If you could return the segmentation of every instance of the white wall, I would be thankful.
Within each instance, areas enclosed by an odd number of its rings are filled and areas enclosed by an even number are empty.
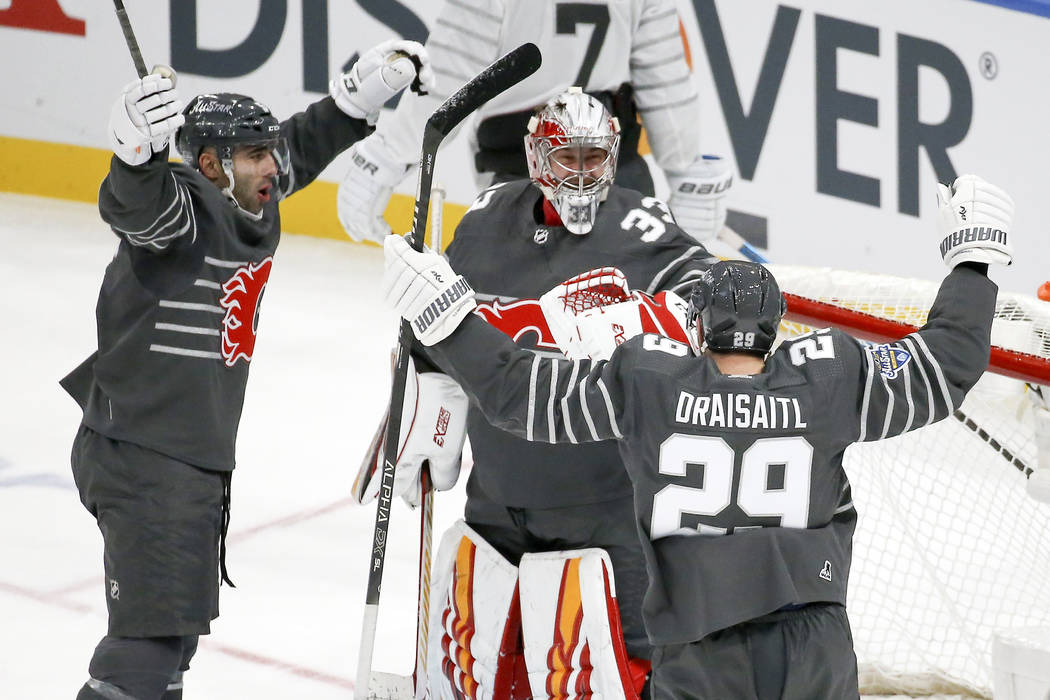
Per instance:
[[[965,93],[972,93],[972,115],[964,137],[945,151],[956,172],[975,172],[1003,186],[1017,200],[1015,267],[995,275],[1004,288],[1031,294],[1050,276],[1050,247],[1042,242],[1050,224],[1043,173],[1050,151],[1045,129],[1050,122],[1050,99],[1044,94],[1050,67],[1041,54],[1050,41],[1050,19],[967,0],[798,0],[789,5],[766,0],[679,0],[703,103],[704,150],[752,163],[730,193],[732,208],[767,220],[769,257],[779,262],[838,266],[934,278],[942,274],[935,236],[934,169],[924,149],[918,152],[917,189],[906,187],[903,205],[897,190],[910,169],[898,167],[898,110],[907,104],[905,85],[898,85],[899,40],[942,58],[960,71],[947,80],[939,69],[920,67],[917,96],[919,121],[936,124],[947,117],[951,99],[959,110]],[[105,123],[114,94],[135,74],[111,4],[94,0],[59,0],[65,14],[85,21],[85,33],[79,36],[0,26],[0,135],[106,148]],[[208,77],[183,69],[179,81],[184,95],[221,90],[246,92],[268,103],[280,116],[289,114],[320,94],[304,89],[304,66],[322,42],[310,38],[304,55],[303,15],[327,16],[328,73],[333,75],[350,55],[396,34],[394,29],[433,23],[439,4],[436,0],[374,2],[384,22],[350,0],[197,0],[198,48],[224,51],[242,44],[252,31],[261,7],[286,18],[279,41],[258,67],[240,77]],[[776,16],[797,20],[790,42],[782,82],[763,86],[764,98],[775,97],[764,140],[750,139],[752,158],[743,157],[744,144],[732,145],[730,125],[741,135],[747,128],[743,121],[728,118],[715,87],[715,75],[728,76],[725,64],[713,59],[697,25],[697,10],[716,7],[722,31],[711,24],[708,40],[722,35],[744,114],[757,123],[752,104]],[[826,122],[824,143],[837,123],[838,149],[823,164],[879,181],[877,205],[857,202],[870,179],[853,186],[841,176],[818,189],[817,113],[835,114],[827,89],[818,103],[817,74],[831,75],[828,84],[841,93],[858,94],[861,112],[871,110],[876,126],[845,118]],[[170,0],[125,0],[148,65],[173,62]],[[475,191],[463,137],[441,154],[437,175],[455,202],[468,203]],[[51,4],[55,0],[0,1],[0,24],[19,5]],[[982,54],[994,55],[998,69],[993,79],[982,75]],[[337,181],[346,165],[338,160],[322,177]],[[826,39],[840,48],[817,50],[818,24]],[[908,196],[917,197],[919,217],[908,213]],[[188,0],[173,0],[181,13],[194,4]],[[830,73],[831,57],[838,58],[837,74]],[[411,180],[399,189],[412,193]],[[844,187],[847,195],[827,193]],[[319,24],[309,22],[316,38]]]

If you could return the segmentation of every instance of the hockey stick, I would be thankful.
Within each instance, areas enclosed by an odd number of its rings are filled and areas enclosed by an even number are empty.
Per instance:
[[[148,72],[122,0],[113,0],[116,14],[137,73],[140,78],[146,77]]]
[[[122,30],[127,46],[132,58],[138,77],[143,78],[149,74],[143,58],[136,38],[122,0],[113,0],[116,14]],[[177,78],[175,71],[171,67],[159,64],[154,66],[153,72],[167,78],[171,79],[173,86],[176,82]]]
[[[421,502],[419,584],[417,614],[416,662],[414,673],[415,700],[422,700],[427,683],[427,673],[426,669],[428,648],[430,585],[433,542],[433,530],[434,494],[428,466],[425,462],[421,471]],[[442,246],[443,208],[445,197],[445,191],[441,185],[436,185],[431,189],[430,220],[430,248],[440,254]]]
[[[437,151],[443,140],[455,127],[482,104],[534,73],[541,63],[540,52],[534,44],[526,43],[498,59],[451,96],[434,112],[425,125],[419,167],[411,240],[414,249],[422,250]],[[377,501],[377,508],[356,678],[355,698],[368,697],[379,602],[391,512],[392,494],[409,353],[413,338],[412,330],[407,321],[402,320],[398,339],[380,486]]]
[[[721,230],[718,232],[717,237],[732,247],[748,259],[754,262],[763,263],[769,262],[756,249],[739,234],[735,231],[727,226],[723,226]]]

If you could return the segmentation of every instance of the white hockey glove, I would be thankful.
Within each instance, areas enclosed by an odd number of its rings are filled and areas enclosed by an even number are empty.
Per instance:
[[[687,303],[671,291],[660,292],[655,298],[639,291],[631,292],[622,271],[612,267],[594,269],[571,278],[541,296],[539,302],[548,326],[557,345],[569,359],[607,360],[618,345],[642,332],[654,332],[684,342],[686,338]]]
[[[980,263],[1010,265],[1012,260],[1012,249],[1009,240],[1014,210],[1013,198],[999,188],[974,175],[961,175],[951,187],[938,183],[938,226],[941,255],[946,265],[950,268],[967,261]]]
[[[702,242],[715,238],[724,225],[727,213],[725,196],[733,181],[733,169],[729,161],[718,156],[702,155],[697,158],[685,171],[666,173],[670,189],[669,206],[679,226],[695,239]]]
[[[182,113],[183,105],[175,90],[176,74],[167,66],[156,66],[151,74],[127,84],[111,109],[108,131],[109,140],[114,153],[124,162],[132,166],[144,164],[155,154],[165,149],[171,136],[186,120]]]
[[[337,208],[339,220],[350,238],[355,241],[370,240],[380,244],[392,229],[383,217],[394,187],[403,179],[408,170],[408,166],[395,162],[378,133],[355,143],[349,150],[350,167],[338,189]]]
[[[459,476],[466,431],[468,399],[457,383],[447,375],[437,372],[417,373],[413,359],[409,357],[392,497],[402,496],[406,503],[413,508],[420,504],[422,492],[420,475],[424,462],[428,465],[432,483],[436,490],[448,490],[454,486]],[[381,421],[353,485],[352,495],[361,505],[376,499],[381,482],[389,406]]]
[[[425,48],[417,42],[405,40],[388,40],[370,49],[360,56],[350,69],[330,82],[330,94],[343,112],[353,118],[366,120],[369,125],[375,125],[382,107],[389,99],[411,84],[414,90],[422,94],[434,87],[435,77]]]
[[[449,336],[465,317],[476,308],[475,293],[467,281],[455,273],[444,258],[428,249],[416,252],[402,236],[390,235],[384,241],[385,268],[383,279],[383,293],[387,303],[409,322],[417,339],[426,346],[432,346]]]

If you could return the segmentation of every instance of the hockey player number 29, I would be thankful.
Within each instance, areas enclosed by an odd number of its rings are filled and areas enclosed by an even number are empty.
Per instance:
[[[682,518],[685,514],[713,518],[734,503],[733,484],[735,453],[732,447],[720,437],[672,434],[662,445],[659,458],[659,474],[686,478],[688,465],[704,465],[700,486],[667,485],[654,495],[650,538],[655,539],[676,534],[722,535],[728,532],[727,528],[700,523],[695,528],[683,526]],[[779,517],[781,527],[807,528],[810,494],[812,447],[803,436],[758,439],[741,454],[739,487],[735,496],[735,504],[749,517]],[[784,476],[771,483],[770,477],[773,467]]]

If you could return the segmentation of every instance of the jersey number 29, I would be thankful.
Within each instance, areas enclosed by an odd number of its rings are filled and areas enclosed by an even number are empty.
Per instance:
[[[719,437],[674,433],[660,447],[659,474],[686,478],[688,465],[704,465],[701,486],[667,485],[654,494],[650,538],[655,539],[676,534],[722,535],[729,529],[701,523],[694,528],[683,526],[682,516],[688,514],[711,519],[733,504],[733,480],[736,455],[732,447]],[[812,448],[803,436],[756,439],[741,455],[739,484],[734,503],[749,517],[780,517],[780,527],[807,528],[809,514]],[[770,487],[770,473],[773,466],[783,467],[783,479],[774,489]]]

